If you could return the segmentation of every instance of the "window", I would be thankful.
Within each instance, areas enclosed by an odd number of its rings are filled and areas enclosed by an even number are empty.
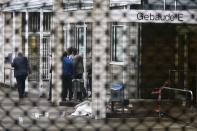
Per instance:
[[[177,10],[182,10],[193,9],[197,9],[197,0],[176,0],[176,4],[177,8],[176,6]]]
[[[51,29],[51,19],[52,13],[48,12],[44,12],[43,15],[43,29],[45,32],[49,32]]]
[[[25,27],[27,23],[28,25],[29,32],[39,32],[40,30],[40,12],[29,12],[29,18],[27,22],[26,19],[26,13],[23,12],[22,15],[22,31],[25,32]],[[43,15],[43,31],[45,32],[49,32],[51,29],[51,19],[52,13],[50,12],[44,12]]]
[[[193,9],[197,9],[197,0],[162,0],[164,1],[160,0],[147,0],[143,3],[144,5],[144,9],[152,9],[156,10],[159,9],[163,10],[161,9],[170,10],[182,10]]]
[[[42,59],[42,65],[43,63],[42,70],[42,76],[43,74],[42,79],[45,80],[49,80],[50,75],[51,61],[51,56],[52,58],[51,53],[51,37],[49,36],[44,36],[43,39],[42,56],[43,54]]]
[[[68,50],[66,49],[69,47],[68,43],[69,45],[68,38],[68,33],[69,35],[68,30],[69,30],[67,25],[65,25],[64,27],[63,25],[64,35],[64,50]]]
[[[113,25],[112,28],[112,38],[111,43],[112,41],[111,45],[112,59],[112,61],[117,62],[123,62],[123,50],[124,38],[123,34],[124,30],[124,26],[117,25]]]
[[[93,7],[93,0],[63,0],[64,8],[66,10],[75,10],[88,9],[92,9]]]
[[[40,13],[38,12],[30,12],[29,15],[29,24],[28,22],[29,26],[28,24],[29,28],[29,32],[39,32],[40,30]]]
[[[40,46],[40,36],[38,35],[33,34],[35,35],[30,35],[28,39],[28,57],[31,70],[31,74],[28,77],[29,80],[32,81],[37,81],[39,80],[39,76],[40,72],[39,73],[40,67],[39,68],[40,62],[40,52],[39,54]]]
[[[43,22],[41,26],[41,17],[42,13],[38,12],[28,12],[28,14],[24,13],[22,13],[22,33],[23,31],[22,38],[22,51],[25,52],[27,51],[28,52],[28,56],[30,63],[32,72],[29,77],[29,80],[36,80],[36,82],[39,78],[39,76],[41,73],[43,81],[44,80],[49,80],[50,74],[49,75],[51,60],[51,38],[50,34],[51,28],[52,13],[50,12],[43,12]],[[28,43],[28,51],[25,47],[26,45],[24,44]],[[40,26],[44,27],[42,32]],[[43,64],[41,65],[42,69],[40,69],[40,64]],[[26,29],[26,25],[28,25],[27,30]],[[28,38],[26,41],[26,36],[28,36]],[[41,41],[40,42],[40,37],[43,40]],[[40,59],[43,62],[41,63],[40,63]],[[42,51],[41,55],[40,52],[40,51]],[[27,16],[28,18],[28,19],[26,18]],[[27,31],[28,29],[28,33]]]
[[[22,12],[22,32],[25,32],[25,27],[27,23],[26,19],[26,15],[25,12]]]
[[[80,55],[83,55],[85,50],[86,45],[85,41],[86,43],[86,27],[84,26],[78,26],[76,29],[76,30],[77,35],[76,33],[77,37],[76,41],[77,39],[76,45],[78,52]]]

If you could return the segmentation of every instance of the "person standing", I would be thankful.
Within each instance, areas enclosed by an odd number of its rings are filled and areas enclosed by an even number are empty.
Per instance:
[[[73,54],[72,52],[73,56],[73,65],[74,71],[73,69],[74,73],[74,79],[82,79],[83,77],[84,70],[83,61],[83,57],[82,56],[77,54],[77,49],[75,48],[73,48]]]
[[[73,53],[72,51],[73,57],[73,69],[74,67],[73,72],[74,70],[73,75],[74,77],[73,82],[74,86],[74,90],[76,94],[77,99],[81,100],[80,101],[87,96],[86,89],[84,87],[83,72],[84,74],[83,58],[81,55],[77,54],[77,49],[75,48],[73,48]]]
[[[67,94],[69,94],[69,100],[71,100],[73,95],[72,87],[72,83],[73,69],[73,63],[72,59],[70,59],[67,53],[68,52],[64,52],[63,57],[63,74],[62,78],[63,78],[62,95],[62,101],[66,101]]]
[[[18,91],[19,95],[19,98],[20,100],[24,98],[25,92],[25,81],[27,77],[30,72],[30,69],[27,57],[23,56],[24,55],[20,52],[19,52],[17,57],[15,57],[11,65],[14,69],[14,77],[16,78]]]

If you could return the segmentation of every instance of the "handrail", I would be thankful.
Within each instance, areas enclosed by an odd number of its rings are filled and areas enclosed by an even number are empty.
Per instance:
[[[189,93],[191,96],[191,100],[192,102],[194,97],[193,96],[193,92],[190,90],[184,89],[180,89],[167,87],[163,86],[165,87],[161,87],[159,91],[158,101],[161,101],[161,95],[163,90],[172,90],[176,91],[185,92]]]

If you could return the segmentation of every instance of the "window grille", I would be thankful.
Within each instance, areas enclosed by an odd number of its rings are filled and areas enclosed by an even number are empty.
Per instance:
[[[43,17],[43,31],[46,32],[50,32],[51,30],[51,19],[52,13],[48,12],[44,12],[43,15],[44,19]]]
[[[111,47],[112,51],[112,61],[117,62],[123,62],[123,52],[124,36],[124,26],[118,25],[113,25],[112,28],[112,49]]]
[[[83,54],[86,52],[84,52],[86,47],[84,46],[87,44],[83,43],[88,41],[84,41],[87,39],[84,37],[87,37],[86,33],[87,29],[86,30],[85,24],[84,26],[80,26],[76,27],[76,46],[78,50],[78,53],[83,56]]]
[[[45,80],[49,80],[50,76],[51,61],[51,56],[52,58],[51,53],[51,39],[49,35],[47,38],[47,36],[43,38],[43,51],[42,55],[43,54],[42,58],[43,64],[43,70],[42,68],[43,72],[42,75],[43,75],[42,79]]]
[[[30,12],[29,15],[29,25],[28,23],[29,27],[29,32],[39,32],[40,30],[40,13],[38,12]]]

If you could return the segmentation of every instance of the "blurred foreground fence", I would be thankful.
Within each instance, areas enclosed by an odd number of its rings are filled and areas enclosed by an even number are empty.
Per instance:
[[[197,0],[82,0],[5,0],[0,2],[0,104],[0,130],[13,131],[17,130],[48,131],[68,131],[87,131],[91,130],[100,131],[169,131],[196,131],[197,115],[196,109],[197,79],[197,10]],[[12,61],[20,51],[28,58],[31,72],[25,82],[25,96],[22,101],[18,97],[18,87],[7,88],[7,86],[16,84],[13,71],[11,67]],[[63,64],[65,52],[69,55],[66,59],[71,61],[73,75],[68,77],[77,83],[70,85],[64,73],[67,67]],[[117,90],[112,93],[111,88],[114,85],[121,85],[120,92]],[[162,99],[158,99],[161,89],[165,85],[166,90],[162,90]],[[65,84],[72,88],[66,92],[67,88]],[[71,98],[70,92],[74,93],[74,98]],[[82,65],[78,64],[81,58]],[[118,98],[121,93],[121,101]]]

